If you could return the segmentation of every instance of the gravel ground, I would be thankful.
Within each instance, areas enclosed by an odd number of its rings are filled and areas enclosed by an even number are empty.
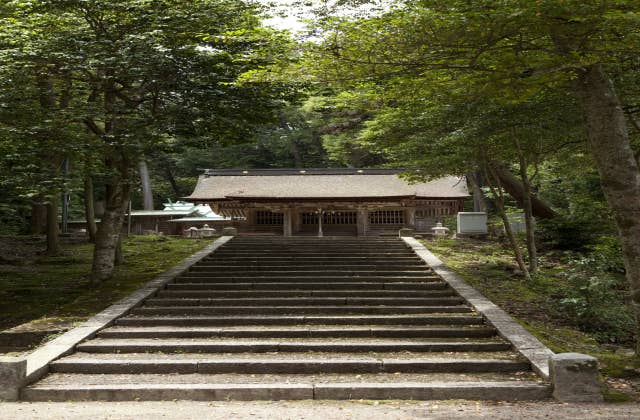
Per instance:
[[[640,404],[563,404],[547,402],[529,403],[502,403],[442,401],[414,402],[387,401],[383,402],[357,401],[245,402],[202,402],[178,401],[174,402],[133,402],[107,403],[103,402],[77,403],[0,403],[0,418],[5,419],[144,419],[241,419],[319,419],[323,420],[362,419],[370,420],[379,419],[391,420],[398,419],[488,419],[494,420],[535,419],[640,419]]]

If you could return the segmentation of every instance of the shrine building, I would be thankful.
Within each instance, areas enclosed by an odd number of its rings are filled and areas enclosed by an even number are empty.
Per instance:
[[[193,193],[187,199],[195,203],[209,204],[216,213],[234,220],[240,234],[276,234],[285,236],[310,235],[325,236],[376,236],[397,233],[400,228],[412,228],[417,232],[426,232],[446,216],[454,215],[463,210],[463,203],[469,196],[465,178],[446,177],[430,181],[411,184],[397,175],[404,171],[384,169],[260,169],[250,170],[208,169],[200,177]]]

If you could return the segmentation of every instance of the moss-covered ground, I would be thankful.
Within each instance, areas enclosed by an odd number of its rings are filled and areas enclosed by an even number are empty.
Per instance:
[[[124,264],[118,266],[115,276],[97,287],[89,285],[93,246],[82,239],[62,238],[63,252],[59,257],[48,257],[43,255],[44,241],[41,237],[0,237],[0,331],[27,322],[39,322],[67,324],[82,321],[99,312],[137,289],[158,274],[168,269],[211,242],[203,239],[188,239],[159,236],[130,236],[123,241]]]
[[[530,282],[525,281],[518,271],[511,252],[501,243],[493,240],[455,239],[440,239],[432,241],[425,241],[425,245],[448,266],[495,303],[504,309],[534,335],[555,352],[576,352],[589,354],[598,358],[600,369],[605,387],[604,394],[607,401],[640,401],[640,360],[635,357],[631,348],[611,343],[600,343],[591,335],[580,330],[571,318],[558,304],[564,287],[569,287],[563,274],[567,268],[559,258],[542,257],[539,271]]]

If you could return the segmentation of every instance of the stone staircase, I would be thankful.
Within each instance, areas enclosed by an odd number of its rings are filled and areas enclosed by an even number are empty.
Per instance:
[[[439,277],[399,239],[236,237],[115,323],[76,347],[76,352],[51,363],[49,375],[22,390],[22,399],[36,401],[113,400],[338,399],[454,399],[527,400],[549,398],[551,388],[532,373],[529,362],[521,357]]]

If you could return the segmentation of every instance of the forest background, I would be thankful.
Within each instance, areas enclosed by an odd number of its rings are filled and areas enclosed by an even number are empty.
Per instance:
[[[233,0],[67,1],[7,1],[0,4],[0,227],[3,235],[47,234],[47,254],[60,254],[58,222],[66,199],[70,219],[95,219],[94,202],[103,204],[102,222],[89,229],[94,246],[92,277],[94,285],[110,279],[116,266],[120,230],[128,205],[143,209],[148,183],[154,208],[190,194],[203,168],[283,168],[382,167],[421,169],[420,176],[408,170],[409,180],[451,174],[465,176],[475,197],[468,210],[489,210],[497,237],[491,240],[513,253],[513,261],[503,268],[515,279],[549,289],[558,316],[588,333],[598,342],[637,347],[640,309],[640,17],[636,1],[444,1],[380,2],[370,1],[300,2],[311,6],[304,33],[294,34],[263,24],[272,6]],[[509,214],[523,212],[527,222],[526,235],[509,232]]]

